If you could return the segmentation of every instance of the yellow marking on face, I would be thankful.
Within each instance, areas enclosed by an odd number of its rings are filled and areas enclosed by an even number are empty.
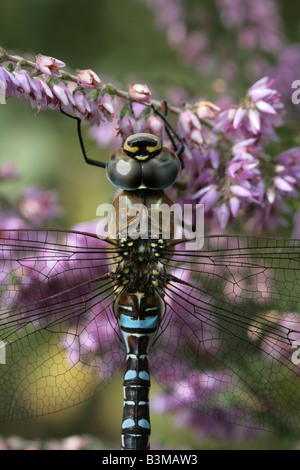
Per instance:
[[[126,150],[131,153],[136,153],[139,149],[139,147],[138,146],[130,147],[127,143],[126,141],[124,144],[124,150]]]
[[[142,156],[140,155],[136,155],[135,159],[136,158],[138,160],[143,160],[141,161],[148,159],[149,157],[149,155]]]
[[[146,149],[149,153],[152,153],[160,149],[161,149],[161,144],[160,146],[159,142],[154,146],[147,146]]]

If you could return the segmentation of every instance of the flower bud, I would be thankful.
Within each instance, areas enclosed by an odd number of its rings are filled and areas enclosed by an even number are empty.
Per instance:
[[[41,55],[38,55],[36,61],[36,67],[44,74],[49,76],[62,77],[60,76],[62,75],[58,68],[65,67],[65,63],[55,58]]]
[[[129,90],[129,95],[132,100],[144,103],[145,104],[151,104],[150,98],[152,94],[150,90],[147,85],[143,84],[132,84]]]
[[[212,119],[216,117],[217,115],[221,110],[219,107],[212,103],[207,101],[200,101],[196,103],[196,109],[195,111],[197,115],[200,119]]]
[[[226,229],[225,228],[229,220],[230,214],[229,210],[226,203],[223,203],[221,206],[216,209],[216,216],[219,224],[222,229]]]
[[[99,89],[103,88],[103,86],[101,80],[96,73],[89,69],[85,70],[83,70],[79,72],[77,76],[78,82],[78,84],[82,87],[86,89],[96,88]]]

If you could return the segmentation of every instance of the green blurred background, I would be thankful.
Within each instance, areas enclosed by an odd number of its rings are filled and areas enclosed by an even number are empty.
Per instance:
[[[71,71],[88,68],[94,70],[104,81],[109,81],[126,90],[132,82],[148,83],[158,99],[166,98],[166,89],[172,87],[184,87],[191,96],[214,100],[217,94],[214,79],[202,77],[192,66],[184,65],[174,50],[168,46],[165,32],[156,28],[152,12],[143,3],[132,0],[87,0],[83,2],[67,0],[22,1],[18,0],[0,1],[1,20],[0,43],[7,50],[30,58],[39,53],[52,56],[64,61]],[[84,164],[78,143],[74,123],[55,112],[41,112],[37,118],[28,101],[9,99],[6,105],[0,106],[0,163],[13,161],[21,175],[20,181],[4,183],[2,191],[10,197],[16,197],[23,187],[34,185],[46,189],[56,189],[65,214],[57,221],[57,227],[68,228],[76,223],[93,220],[98,204],[110,201],[113,190],[106,180],[104,172]],[[118,378],[93,400],[64,412],[38,419],[0,426],[0,435],[16,434],[28,438],[62,437],[78,433],[88,433],[105,440],[109,448],[118,448],[122,407],[122,378]],[[152,440],[172,448],[259,447],[264,448],[289,447],[292,443],[268,437],[260,441],[223,443],[212,440],[201,442],[189,430],[173,427],[171,416],[161,417],[152,415]],[[300,4],[278,1],[288,41],[298,41]],[[89,155],[105,162],[111,149],[100,149],[92,142],[88,142]],[[247,78],[242,77],[238,82],[225,84],[233,88],[237,96],[242,96],[251,82],[247,82]],[[295,136],[283,133],[285,144],[294,144]],[[248,57],[242,56],[236,60],[246,61]],[[221,36],[225,32],[216,30],[215,34]],[[191,1],[186,0],[187,10]]]

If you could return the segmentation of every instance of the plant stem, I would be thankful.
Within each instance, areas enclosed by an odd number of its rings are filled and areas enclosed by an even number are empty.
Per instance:
[[[26,59],[22,57],[16,55],[12,55],[5,52],[0,47],[0,61],[7,61],[15,63],[32,69],[36,71],[37,70],[35,62]],[[113,92],[117,96],[127,101],[134,102],[129,96],[128,92],[118,89],[114,85],[110,84],[105,84],[104,87]],[[178,115],[185,110],[184,109],[170,104],[168,102],[168,111],[174,114]],[[76,83],[78,83],[77,76],[68,73],[63,71],[63,80],[71,81]],[[162,101],[151,99],[151,104],[156,107],[162,108]],[[199,119],[202,124],[211,129],[213,127],[212,123],[207,120],[203,119]]]

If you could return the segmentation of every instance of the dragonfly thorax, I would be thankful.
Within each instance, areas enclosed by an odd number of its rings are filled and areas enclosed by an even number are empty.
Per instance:
[[[140,292],[141,294],[154,292],[157,287],[164,282],[166,275],[164,266],[160,261],[160,248],[162,247],[162,243],[158,243],[158,240],[143,240],[139,239],[134,241],[129,239],[128,240],[122,239],[120,243],[121,254],[123,261],[119,263],[114,275],[115,281],[122,291],[127,293]]]

